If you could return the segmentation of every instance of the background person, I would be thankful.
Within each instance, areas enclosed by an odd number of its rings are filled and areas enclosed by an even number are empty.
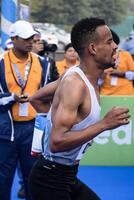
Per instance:
[[[36,159],[31,156],[31,146],[33,134],[34,124],[36,112],[33,108],[28,102],[28,96],[32,95],[42,86],[48,81],[47,70],[48,72],[48,62],[42,58],[35,54],[31,53],[33,42],[33,37],[36,33],[30,23],[26,21],[20,20],[12,24],[10,31],[10,36],[13,44],[13,48],[5,52],[2,56],[0,60],[0,131],[0,186],[0,199],[5,200],[10,200],[11,190],[13,179],[18,161],[20,162],[24,183],[26,195],[26,199],[29,200],[31,199],[27,183],[30,170]]]
[[[42,109],[43,112],[46,106],[42,100],[55,93],[51,109],[48,114],[44,140],[43,141],[43,155],[33,167],[30,177],[30,184],[33,200],[64,200],[96,200],[101,199],[81,181],[77,178],[77,174],[79,163],[83,156],[86,150],[91,144],[91,140],[100,133],[105,130],[112,129],[124,124],[128,124],[128,119],[130,116],[127,108],[114,108],[106,114],[104,118],[99,121],[100,106],[99,103],[99,95],[98,80],[103,71],[109,67],[115,65],[115,58],[117,46],[113,41],[111,33],[109,29],[103,20],[96,18],[87,18],[81,20],[74,25],[71,34],[71,39],[74,49],[78,52],[80,59],[80,66],[71,67],[64,75],[62,78],[55,83],[48,85],[37,92],[30,100],[33,106],[38,110]],[[59,84],[57,88],[55,84]]]
[[[121,46],[123,50],[128,51],[131,55],[133,58],[134,60],[134,23],[133,25],[133,32],[132,30],[129,36],[128,36]]]
[[[25,198],[25,193],[24,184],[21,168],[19,161],[17,167],[17,172],[19,180],[20,187],[17,194],[18,198]],[[13,43],[11,39],[12,38],[10,38],[6,40],[5,45],[5,51],[10,50],[8,49],[13,48]]]
[[[100,89],[100,94],[103,95],[134,95],[134,89],[133,85],[134,75],[134,63],[133,59],[131,55],[128,51],[125,51],[121,49],[119,51],[118,49],[117,61],[116,65],[114,68],[110,68],[104,71],[103,82],[103,83]],[[114,42],[118,45],[120,41],[120,40],[117,34],[112,30],[111,30]]]
[[[41,40],[41,33],[39,31],[35,30],[36,32],[36,33],[33,38],[33,42],[32,51],[33,52],[39,55],[40,52],[44,51],[44,46]]]
[[[37,34],[34,35],[33,39],[33,43],[32,52],[33,52],[41,56],[49,63],[50,73],[49,73],[51,77],[51,81],[54,81],[58,79],[59,78],[59,74],[57,70],[56,64],[53,58],[52,58],[48,55],[46,53],[47,47],[46,49],[46,44],[47,44],[43,39],[42,41],[41,34],[40,32],[36,30]],[[51,51],[51,48],[48,49]]]
[[[66,45],[65,48],[64,59],[56,62],[56,64],[59,75],[62,75],[66,70],[75,65],[78,65],[79,63],[79,58],[78,54],[73,47],[71,43],[70,43]]]

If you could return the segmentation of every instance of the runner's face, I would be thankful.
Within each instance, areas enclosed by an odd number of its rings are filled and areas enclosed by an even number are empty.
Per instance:
[[[100,63],[101,68],[106,69],[110,67],[113,67],[114,66],[116,61],[116,57],[117,45],[114,43],[111,32],[107,26],[101,26],[96,29],[96,33],[97,32],[99,38],[97,42],[96,43],[96,54],[95,58],[98,63]]]

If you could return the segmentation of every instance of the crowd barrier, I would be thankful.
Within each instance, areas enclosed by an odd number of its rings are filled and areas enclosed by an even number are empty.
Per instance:
[[[102,105],[101,117],[103,117],[108,110],[115,106],[121,106],[129,108],[131,116],[129,125],[124,125],[112,130],[105,131],[99,135],[95,138],[94,139],[92,146],[90,147],[89,148],[81,162],[81,165],[110,166],[134,166],[134,96],[101,96],[101,107]]]

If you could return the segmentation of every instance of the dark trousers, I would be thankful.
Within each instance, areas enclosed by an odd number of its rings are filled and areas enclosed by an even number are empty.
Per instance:
[[[45,160],[42,156],[34,166],[31,172],[29,179],[29,183],[33,200],[84,200],[100,200],[100,199],[95,193],[76,177],[77,171],[78,166],[74,167],[61,165],[50,161]]]
[[[15,138],[13,142],[7,140],[1,139],[0,140],[0,200],[10,200],[12,184],[18,161],[20,162],[20,164],[24,181],[24,184],[26,192],[26,199],[29,200],[31,199],[28,187],[28,177],[31,169],[36,159],[30,155],[33,132],[34,124],[34,120],[26,122],[14,122],[15,136]]]

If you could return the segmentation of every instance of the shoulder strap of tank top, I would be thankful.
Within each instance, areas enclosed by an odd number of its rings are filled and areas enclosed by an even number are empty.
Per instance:
[[[94,89],[90,82],[87,78],[84,73],[79,67],[75,67],[75,69],[74,67],[72,71],[78,73],[87,86],[91,91],[91,89],[94,90]]]
[[[91,94],[92,92],[91,98],[93,101],[94,102],[98,102],[96,103],[100,106],[97,98],[96,93],[94,88],[90,82],[87,78],[83,71],[78,67],[77,67],[72,71],[76,71],[80,76],[87,86],[90,92]]]

